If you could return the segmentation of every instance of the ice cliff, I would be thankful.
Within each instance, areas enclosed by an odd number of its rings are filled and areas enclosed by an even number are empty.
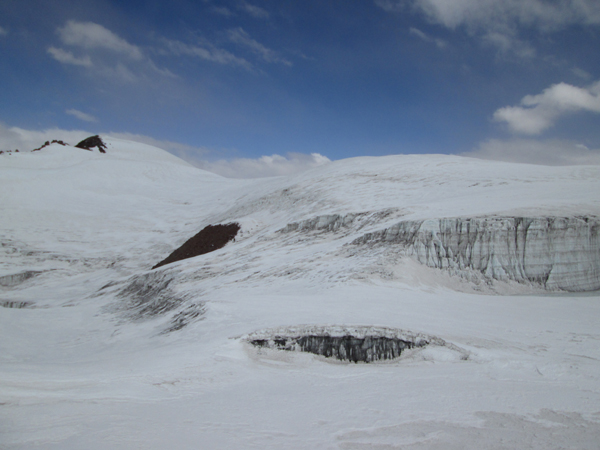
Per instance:
[[[600,241],[599,237],[600,221],[594,217],[476,217],[472,218],[449,218],[414,221],[402,221],[388,228],[367,234],[353,241],[352,245],[397,245],[420,262],[432,268],[446,269],[455,274],[466,275],[471,270],[479,271],[487,278],[539,284],[550,290],[558,289],[570,291],[590,291],[600,289]]]

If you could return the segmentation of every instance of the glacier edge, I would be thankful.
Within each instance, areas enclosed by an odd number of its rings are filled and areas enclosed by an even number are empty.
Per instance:
[[[388,228],[366,234],[352,241],[351,245],[398,245],[406,254],[414,257],[421,263],[429,267],[448,270],[457,275],[465,274],[469,270],[480,271],[486,278],[504,281],[513,280],[518,282],[538,284],[549,290],[582,291],[592,291],[600,289],[600,242],[599,237],[600,221],[595,217],[476,217],[472,218],[447,218],[400,222]]]

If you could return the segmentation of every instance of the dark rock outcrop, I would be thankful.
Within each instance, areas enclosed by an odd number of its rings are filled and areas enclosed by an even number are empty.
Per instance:
[[[98,135],[96,135],[87,138],[77,144],[75,147],[78,148],[89,150],[91,151],[93,148],[97,148],[101,153],[106,153],[106,145]]]
[[[43,145],[38,148],[32,150],[32,152],[38,151],[53,144],[59,144],[65,146],[69,145],[61,140],[53,140],[51,141],[46,141]],[[14,150],[17,152],[18,152],[18,150]]]
[[[223,247],[229,242],[234,239],[241,226],[237,223],[228,223],[230,224],[209,225],[187,241],[180,247],[173,252],[166,258],[151,268],[154,269],[170,263],[197,256],[217,250]]]

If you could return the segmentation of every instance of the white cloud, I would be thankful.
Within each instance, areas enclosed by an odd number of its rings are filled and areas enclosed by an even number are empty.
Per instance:
[[[211,11],[217,14],[227,17],[231,17],[233,14],[228,8],[224,7],[216,7],[216,6],[211,8]]]
[[[439,48],[442,49],[446,47],[447,45],[446,41],[443,40],[438,38],[434,38],[430,36],[418,29],[413,27],[409,28],[409,33],[415,36],[416,36],[426,42],[433,43]]]
[[[518,38],[514,30],[504,29],[500,31],[489,30],[482,37],[483,42],[491,45],[497,48],[498,51],[502,54],[507,54],[511,53],[521,58],[525,59],[534,57],[536,54],[536,50],[529,43]]]
[[[78,57],[74,56],[71,52],[58,48],[52,47],[48,47],[47,51],[54,59],[62,63],[87,67],[92,67],[92,62],[89,56]]]
[[[269,12],[264,9],[254,5],[248,3],[242,0],[238,5],[239,9],[247,13],[253,17],[261,19],[266,19],[270,16]]]
[[[543,30],[552,30],[575,24],[600,24],[600,3],[596,0],[567,0],[557,1],[535,0],[413,0],[409,2],[416,8],[425,13],[430,20],[450,28],[454,28],[463,25],[473,28],[493,28],[515,24],[530,25]]]
[[[585,146],[576,142],[561,140],[543,140],[523,139],[501,140],[492,139],[483,143],[476,149],[462,155],[482,159],[545,165],[600,165],[600,149],[591,150]]]
[[[402,12],[406,10],[406,1],[400,0],[374,0],[375,4],[384,10],[388,12]]]
[[[205,170],[210,171],[229,178],[253,178],[277,176],[294,174],[331,162],[328,158],[317,153],[308,154],[294,153],[288,153],[287,156],[283,156],[275,154],[270,156],[262,156],[256,159],[244,158],[239,158],[231,160],[189,162]]]
[[[113,67],[108,65],[101,68],[97,73],[108,79],[115,80],[122,83],[133,83],[139,81],[140,77],[133,72],[130,68],[123,64],[124,63],[119,62]]]
[[[246,47],[259,56],[265,61],[271,63],[280,63],[288,66],[292,66],[291,62],[279,57],[276,52],[266,47],[250,37],[250,36],[246,31],[241,28],[228,30],[228,35],[231,42]]]
[[[600,113],[600,81],[587,88],[580,88],[564,83],[558,83],[544,90],[541,94],[525,96],[521,101],[521,106],[507,106],[499,109],[495,112],[493,117],[495,121],[507,123],[510,130],[516,133],[529,134],[539,134],[553,125],[560,116],[579,111],[584,111]]]
[[[65,111],[66,113],[75,117],[83,121],[94,123],[95,122],[99,122],[97,118],[93,116],[75,109],[69,109]]]
[[[105,49],[125,55],[134,60],[141,60],[143,57],[141,50],[136,46],[129,43],[101,25],[91,22],[84,22],[68,21],[64,27],[58,29],[57,31],[61,40],[64,44],[79,47],[86,49]]]
[[[591,78],[591,74],[588,72],[580,68],[576,67],[575,67],[571,69],[571,72],[577,76],[583,79],[588,80]]]
[[[376,5],[389,12],[404,12],[410,8],[423,14],[432,22],[453,29],[463,27],[471,34],[481,36],[486,43],[494,45],[503,53],[510,52],[520,57],[529,58],[535,54],[531,45],[518,38],[518,30],[524,26],[544,32],[555,31],[571,25],[600,25],[600,2],[596,0],[562,0],[558,1],[536,0],[375,0]]]
[[[155,74],[165,77],[177,78],[174,74],[167,69],[160,68],[147,56],[143,55],[139,47],[126,41],[102,26],[91,22],[84,22],[68,21],[65,26],[56,30],[63,44],[75,47],[78,52],[83,54],[77,55],[70,51],[52,46],[47,49],[48,54],[61,63],[82,66],[92,70],[88,71],[89,74],[107,79],[117,83],[131,83],[151,80]]]
[[[4,28],[0,26],[0,36],[4,36],[8,35],[8,30],[7,30]]]
[[[253,66],[246,60],[236,56],[226,50],[216,47],[209,43],[203,43],[203,46],[199,46],[189,45],[180,41],[170,40],[164,39],[163,41],[170,53],[178,56],[183,55],[194,56],[209,61],[225,65],[239,66],[251,70]]]

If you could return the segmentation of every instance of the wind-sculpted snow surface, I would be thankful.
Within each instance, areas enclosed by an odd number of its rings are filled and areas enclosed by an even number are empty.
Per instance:
[[[163,334],[180,330],[192,322],[202,319],[206,309],[203,301],[191,301],[191,295],[177,292],[172,286],[174,279],[171,273],[164,271],[156,271],[133,277],[127,281],[125,286],[118,289],[118,285],[110,283],[100,289],[96,295],[99,296],[106,292],[116,291],[116,301],[107,306],[104,310],[117,314],[128,321],[137,322],[145,321],[164,316],[170,313],[172,314],[166,327],[159,333]]]
[[[353,241],[353,245],[400,245],[420,262],[430,267],[445,269],[457,274],[468,269],[479,271],[489,278],[500,280],[510,280],[540,284],[549,289],[560,289],[570,291],[590,291],[600,289],[600,223],[597,218],[583,217],[564,218],[560,217],[530,218],[525,217],[486,217],[482,218],[454,218],[399,222],[390,228],[367,234]]]
[[[153,272],[142,275],[133,277],[128,283],[126,287],[121,290],[117,296],[124,300],[116,304],[117,308],[123,312],[130,320],[140,320],[150,318],[170,311],[180,306],[184,299],[177,295],[169,286],[173,280],[166,272]]]
[[[306,231],[323,230],[333,232],[352,225],[358,217],[366,215],[364,213],[352,213],[345,215],[335,214],[319,216],[313,218],[298,222],[291,223],[279,231],[286,233],[298,231]]]
[[[444,155],[404,155],[336,161],[293,176],[250,180],[228,179],[197,169],[168,153],[143,144],[102,137],[106,154],[53,143],[41,151],[0,154],[0,447],[10,449],[207,449],[271,448],[297,450],[329,449],[434,448],[486,449],[497,448],[597,448],[600,425],[600,305],[597,292],[567,293],[542,289],[593,289],[597,284],[597,219],[600,215],[600,167],[554,167],[501,163]],[[218,251],[148,270],[206,224],[240,224],[236,238]],[[250,337],[264,346],[254,346],[242,337]]]
[[[401,216],[403,214],[401,209],[396,208],[390,208],[379,211],[339,214],[320,215],[315,217],[297,222],[290,223],[278,231],[283,233],[300,232],[320,231],[327,232],[337,232],[341,230],[347,230],[347,232],[354,232],[359,230],[368,225],[371,225],[382,221]]]
[[[4,301],[0,300],[0,306],[6,308],[14,308],[16,309],[31,308],[33,307],[33,303],[24,301],[10,301],[6,300]]]
[[[9,287],[13,287],[18,285],[31,278],[36,276],[41,272],[35,271],[26,271],[15,274],[0,276],[0,286]]]

